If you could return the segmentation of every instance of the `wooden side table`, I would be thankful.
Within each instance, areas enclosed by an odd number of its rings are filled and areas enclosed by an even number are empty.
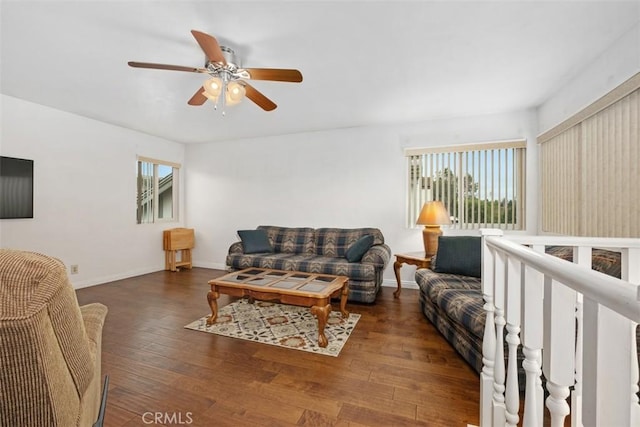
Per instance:
[[[415,265],[419,268],[430,268],[431,257],[425,257],[425,251],[420,251],[418,252],[413,252],[401,254],[395,254],[396,260],[394,263],[394,269],[395,275],[397,282],[397,289],[394,293],[394,297],[397,298],[400,296],[401,290],[401,286],[400,269],[403,264]]]
[[[192,268],[192,259],[191,250],[194,246],[194,229],[182,228],[173,228],[175,229],[163,230],[163,247],[165,251],[165,270],[176,271],[181,267]],[[181,252],[180,261],[177,261],[177,252]]]

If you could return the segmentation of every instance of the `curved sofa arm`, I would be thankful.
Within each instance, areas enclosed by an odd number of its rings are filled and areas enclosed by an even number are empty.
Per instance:
[[[244,249],[241,241],[237,241],[232,244],[229,249],[228,253],[229,255],[234,254],[242,254],[244,253]]]
[[[100,346],[103,327],[108,310],[105,305],[98,303],[91,303],[86,305],[81,306],[80,309],[87,335],[89,341],[98,347]],[[98,352],[99,348],[97,348]]]
[[[371,247],[363,256],[361,260],[362,263],[370,263],[379,266],[386,267],[391,258],[391,250],[388,245],[384,244],[379,244]]]
[[[87,388],[80,397],[80,412],[78,415],[78,425],[87,426],[92,425],[99,415],[99,409],[101,405],[101,393],[100,386],[102,377],[101,373],[102,357],[102,342],[103,328],[108,310],[105,305],[98,303],[91,303],[80,307],[82,318],[84,324],[90,350],[92,363],[91,370],[93,377]]]

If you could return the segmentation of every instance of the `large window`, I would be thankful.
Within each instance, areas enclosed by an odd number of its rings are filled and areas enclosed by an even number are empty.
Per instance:
[[[137,166],[137,206],[136,215],[138,224],[159,222],[160,221],[177,221],[178,190],[177,180],[179,173],[180,165],[173,163],[146,158],[142,157],[138,157]]]
[[[451,216],[452,228],[469,228],[490,227],[517,230],[525,229],[524,197],[525,193],[525,140],[511,141],[444,147],[405,149],[408,165],[408,183],[407,226],[414,227],[424,202],[435,200],[442,201]]]
[[[541,219],[542,231],[577,236],[640,238],[640,184],[640,72],[561,124],[539,136],[540,149],[541,201]]]

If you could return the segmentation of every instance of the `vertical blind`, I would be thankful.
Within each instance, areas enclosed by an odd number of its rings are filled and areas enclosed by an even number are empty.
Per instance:
[[[154,163],[139,160],[137,163],[137,208],[136,215],[138,224],[147,223],[152,223],[153,221],[154,180]]]
[[[583,235],[584,226],[580,217],[579,213],[586,208],[583,190],[580,184],[584,179],[582,175],[585,170],[581,165],[581,157],[584,151],[580,144],[580,126],[576,126],[561,134],[542,147],[540,154],[541,185],[543,202],[542,207],[542,223],[544,232],[554,230],[555,233],[578,236]]]
[[[608,101],[602,109],[589,108],[593,112],[566,129],[549,135],[551,131],[539,138],[541,144],[540,161],[542,180],[542,230],[548,232],[579,236],[610,237],[640,237],[640,90],[636,89],[612,103]],[[639,86],[640,78],[636,78]]]
[[[137,167],[137,182],[136,219],[138,224],[151,223],[162,221],[166,221],[177,220],[178,208],[177,180],[179,174],[180,164],[138,156]]]
[[[525,220],[524,203],[525,153],[526,142],[522,140],[445,147],[407,149],[405,153],[408,164],[408,183],[407,226],[414,227],[424,202],[438,200],[443,202],[452,219],[452,228],[496,227],[506,229],[523,229]]]

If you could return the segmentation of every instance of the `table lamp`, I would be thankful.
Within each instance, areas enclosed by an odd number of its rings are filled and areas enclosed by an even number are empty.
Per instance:
[[[449,213],[441,201],[431,201],[425,203],[415,224],[420,224],[425,226],[423,230],[423,240],[425,252],[425,258],[430,258],[436,254],[438,245],[438,237],[443,234],[440,225],[444,225],[451,224]]]

